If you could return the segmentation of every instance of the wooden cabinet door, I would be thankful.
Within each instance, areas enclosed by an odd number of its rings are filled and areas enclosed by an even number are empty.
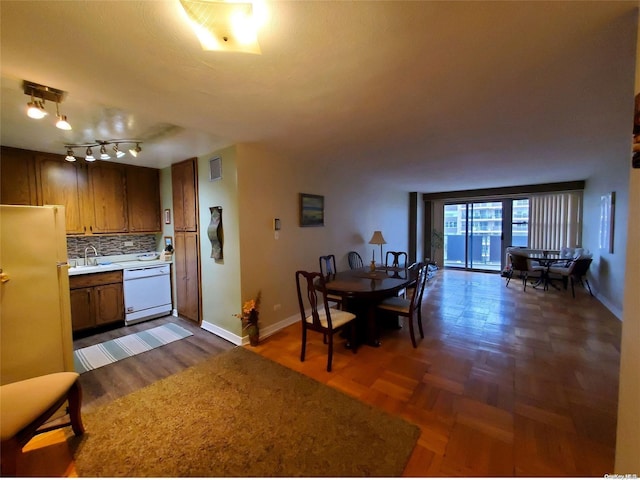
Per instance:
[[[199,249],[199,242],[197,233],[175,233],[174,245],[175,251],[176,290],[177,306],[177,311],[180,316],[199,324],[200,322],[200,282],[199,259],[198,253]]]
[[[126,187],[124,166],[120,165],[100,162],[89,166],[88,177],[92,202],[87,203],[92,209],[90,216],[94,220],[91,229],[91,233],[125,233],[128,229],[126,198]]]
[[[98,325],[124,320],[124,308],[122,284],[108,284],[94,287],[95,293],[94,297],[95,301],[95,323]]]
[[[197,231],[197,218],[198,214],[197,199],[197,159],[191,159],[172,165],[172,184],[174,215],[174,231]]]
[[[92,327],[95,325],[94,316],[93,288],[91,287],[70,290],[70,299],[71,311],[72,327],[73,331],[77,331]]]
[[[0,153],[0,203],[10,205],[37,205],[37,193],[34,155],[30,151],[3,146]]]
[[[151,168],[131,166],[126,166],[126,173],[127,202],[128,212],[128,228],[129,232],[161,232],[161,226],[159,170]]]
[[[37,175],[39,182],[40,197],[38,203],[42,205],[65,205],[66,226],[67,234],[88,234],[83,217],[83,206],[86,202],[86,183],[85,170],[73,163],[59,160],[52,156],[36,155],[36,162]]]

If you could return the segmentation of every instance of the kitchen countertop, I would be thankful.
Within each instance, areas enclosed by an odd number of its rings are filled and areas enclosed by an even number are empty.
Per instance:
[[[136,255],[121,255],[123,256],[97,257],[97,265],[77,266],[70,267],[68,271],[69,276],[122,270],[132,268],[144,267],[171,264],[173,260],[164,260],[160,258],[152,260],[138,260]]]

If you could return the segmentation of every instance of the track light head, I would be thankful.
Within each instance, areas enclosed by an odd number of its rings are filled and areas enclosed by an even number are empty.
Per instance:
[[[136,147],[129,150],[129,152],[133,157],[137,157],[138,153],[142,152],[141,151],[141,147],[140,149],[139,143],[136,143]]]
[[[27,103],[27,114],[30,118],[37,119],[41,119],[45,117],[48,113],[44,109],[44,101],[35,101],[32,95],[32,101]]]
[[[85,159],[86,161],[91,162],[95,161],[95,157],[93,157],[91,147],[87,147]]]
[[[125,152],[119,150],[119,147],[117,143],[116,143],[113,148],[116,158],[122,158],[124,155],[125,157]]]
[[[75,162],[76,160],[73,150],[70,148],[67,149],[67,154],[65,158],[65,160],[71,162]]]
[[[102,144],[100,150],[100,159],[103,160],[108,160],[111,158],[107,153],[105,144]]]
[[[72,128],[70,124],[68,123],[66,115],[61,115],[59,111],[59,102],[56,102],[56,112],[57,118],[56,127],[63,130],[71,130]]]

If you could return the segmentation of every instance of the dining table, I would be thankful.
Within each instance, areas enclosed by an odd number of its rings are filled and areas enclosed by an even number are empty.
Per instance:
[[[418,277],[418,269],[413,269],[402,267],[388,267],[380,265],[373,270],[369,266],[361,268],[342,271],[327,275],[324,282],[328,293],[341,296],[343,300],[344,309],[357,315],[357,342],[376,347],[380,346],[380,337],[378,323],[376,316],[376,305],[386,298],[397,296],[399,292],[415,283]]]
[[[568,257],[559,253],[554,253],[550,252],[546,253],[531,253],[527,255],[527,258],[538,263],[542,268],[540,278],[531,286],[535,288],[542,286],[544,290],[548,290],[549,285],[557,290],[561,290],[558,286],[554,284],[549,275],[549,269],[552,265],[560,263],[566,263],[572,261],[572,257]]]

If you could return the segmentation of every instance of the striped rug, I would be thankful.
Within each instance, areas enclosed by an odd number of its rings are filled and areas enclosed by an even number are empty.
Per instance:
[[[74,351],[74,367],[76,372],[83,373],[150,350],[187,337],[193,334],[187,330],[173,323],[168,323],[148,330],[128,335]]]

